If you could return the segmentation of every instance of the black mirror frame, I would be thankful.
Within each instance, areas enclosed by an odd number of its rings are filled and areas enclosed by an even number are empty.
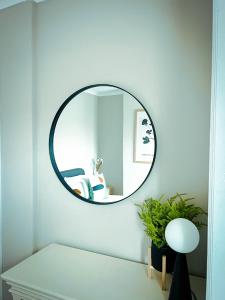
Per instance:
[[[124,89],[114,85],[108,84],[93,84],[95,85],[90,85],[82,88],[70,95],[62,104],[58,110],[54,118],[50,129],[49,140],[49,153],[51,162],[54,170],[58,178],[65,188],[75,197],[88,203],[101,205],[105,205],[114,204],[122,201],[128,198],[136,192],[145,182],[149,176],[153,168],[155,162],[157,149],[157,139],[154,124],[148,112],[141,102],[133,95],[131,93]],[[62,112],[69,102],[78,95],[88,89],[97,87],[102,86],[113,87],[119,89],[127,93],[135,99],[143,108],[147,114],[151,123],[154,134],[155,140],[155,150],[152,164],[149,170],[149,171],[141,185],[134,191],[129,195],[120,200],[113,202],[106,203],[90,201],[90,200],[83,197],[77,194],[76,195],[67,183],[65,182],[57,166],[55,159],[54,151],[53,147],[54,143],[54,135],[56,126],[59,118]]]

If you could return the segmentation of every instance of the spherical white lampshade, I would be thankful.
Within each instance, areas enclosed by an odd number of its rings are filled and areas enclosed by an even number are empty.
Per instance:
[[[198,246],[199,240],[199,232],[196,226],[190,221],[186,219],[182,218],[178,218],[173,220],[167,225],[165,232],[165,237],[168,244],[171,248],[177,252],[182,253],[187,253],[191,252]]]

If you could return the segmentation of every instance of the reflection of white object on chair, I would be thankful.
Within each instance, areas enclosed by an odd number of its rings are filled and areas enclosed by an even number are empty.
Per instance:
[[[107,196],[106,187],[105,179],[103,174],[101,173],[102,174],[97,174],[89,177],[90,183],[92,187],[94,195],[94,201],[98,202],[102,202],[103,199]]]
[[[65,182],[66,182],[75,193],[87,199],[89,199],[90,198],[87,181],[88,181],[87,177],[83,175],[78,175],[80,176],[68,177],[64,177]]]

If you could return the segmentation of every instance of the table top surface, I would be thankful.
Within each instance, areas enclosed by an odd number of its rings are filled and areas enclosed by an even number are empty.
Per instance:
[[[168,296],[168,292],[162,292],[157,280],[147,278],[147,266],[143,264],[78,249],[56,244],[51,244],[4,273],[1,278],[11,284],[15,284],[56,298],[56,299],[75,300],[134,300],[165,300]]]

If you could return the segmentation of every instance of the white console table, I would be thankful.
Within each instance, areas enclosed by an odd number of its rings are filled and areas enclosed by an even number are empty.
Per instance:
[[[56,244],[52,244],[28,258],[6,272],[2,274],[2,278],[10,287],[9,291],[12,295],[14,300],[164,300],[168,298],[168,292],[163,292],[160,287],[157,280],[147,278],[147,266],[143,264],[86,251],[60,245]],[[203,286],[204,282],[200,279],[191,278],[199,294]],[[197,300],[204,300],[203,296],[199,296]]]

